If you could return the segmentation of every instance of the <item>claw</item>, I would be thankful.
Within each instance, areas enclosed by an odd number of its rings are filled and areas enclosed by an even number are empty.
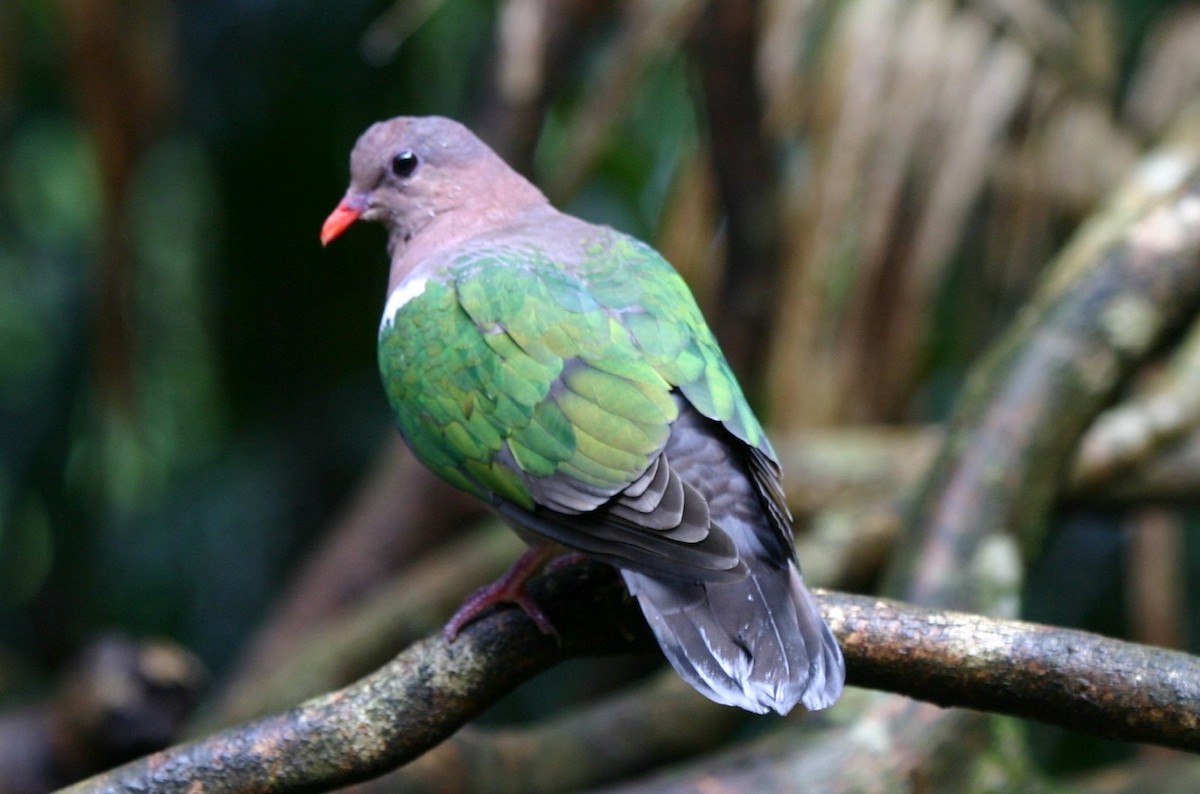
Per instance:
[[[542,633],[557,637],[557,633],[548,617],[527,591],[527,584],[530,577],[545,565],[546,561],[554,555],[555,544],[542,544],[530,548],[515,561],[505,574],[491,584],[481,588],[466,599],[444,627],[443,634],[448,641],[453,642],[463,628],[491,606],[502,603],[514,603],[532,619]]]

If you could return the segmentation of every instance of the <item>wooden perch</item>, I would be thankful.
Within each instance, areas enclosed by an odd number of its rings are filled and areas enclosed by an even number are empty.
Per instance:
[[[400,572],[392,581],[343,611],[310,620],[303,630],[293,631],[285,653],[272,653],[270,667],[246,671],[225,686],[224,694],[188,732],[195,736],[270,712],[344,684],[379,666],[403,645],[435,629],[461,602],[472,584],[496,579],[524,547],[507,527],[491,526],[462,534]],[[775,445],[783,457],[787,489],[795,512],[817,514],[811,527],[797,538],[807,581],[818,586],[853,590],[867,588],[896,541],[902,516],[893,501],[925,474],[943,434],[934,426],[810,430],[793,434]],[[1075,456],[1075,475],[1090,484],[1107,481],[1107,472],[1120,471],[1121,477],[1100,492],[1073,481],[1062,497],[1087,505],[1168,500],[1194,501],[1200,492],[1200,431],[1173,440],[1153,416],[1142,416],[1138,407],[1158,405],[1165,399],[1191,399],[1180,390],[1184,383],[1173,375],[1148,392],[1103,413],[1080,444],[1093,450],[1089,457]],[[1130,452],[1128,427],[1159,428],[1154,439],[1140,438],[1136,454]],[[1122,421],[1105,421],[1108,415],[1125,417]]]
[[[432,748],[520,683],[560,661],[579,655],[649,651],[653,646],[642,617],[611,567],[585,562],[534,580],[534,594],[559,630],[558,639],[542,635],[521,612],[507,608],[473,624],[451,645],[440,634],[415,644],[378,671],[348,687],[284,712],[155,754],[72,787],[72,794],[99,792],[185,792],[202,782],[204,792],[281,792],[323,790],[364,780],[407,763]],[[936,702],[1037,719],[1097,735],[1200,752],[1200,659],[1177,652],[1139,646],[1077,631],[916,607],[868,597],[825,592],[820,595],[824,614],[845,649],[850,682]]]
[[[882,599],[826,593],[822,597],[823,612],[841,643],[853,684],[898,693],[944,706],[958,706],[1031,719],[1106,738],[1156,744],[1200,753],[1200,658],[1175,651],[1111,639],[1087,632],[957,612],[930,610]]]
[[[289,634],[288,654],[274,659],[274,666],[235,678],[226,688],[217,704],[188,729],[190,735],[203,735],[221,727],[255,718],[348,683],[385,663],[398,649],[438,629],[460,604],[470,588],[463,583],[491,581],[500,576],[525,547],[517,536],[497,522],[464,532],[423,557],[353,607],[312,622],[307,628]]]
[[[489,728],[469,726],[404,768],[364,786],[355,794],[400,794],[437,791],[470,792],[496,791],[497,770],[502,770],[510,791],[532,794],[584,790],[611,784],[655,768],[692,758],[711,757],[738,727],[755,718],[748,712],[715,704],[697,693],[669,668],[663,668],[657,675],[601,700],[566,710],[534,724]]]
[[[414,759],[436,745],[528,678],[559,662],[576,656],[651,650],[655,646],[639,610],[610,567],[594,564],[573,566],[532,582],[531,591],[558,629],[558,637],[543,635],[519,610],[503,610],[469,625],[452,644],[439,633],[416,643],[374,673],[341,690],[314,699],[285,712],[223,730],[204,739],[165,750],[71,787],[69,792],[195,792],[199,782],[205,794],[328,790],[374,777]]]

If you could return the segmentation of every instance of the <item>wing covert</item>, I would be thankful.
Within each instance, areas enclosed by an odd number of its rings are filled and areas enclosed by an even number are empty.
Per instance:
[[[663,453],[683,399],[755,447],[766,442],[683,280],[651,248],[609,231],[603,245],[591,246],[586,262],[556,261],[537,249],[496,246],[446,263],[420,294],[397,309],[394,323],[380,330],[381,369],[403,434],[418,457],[447,480],[496,504],[507,516],[547,536],[629,568],[705,579],[737,577],[745,573],[727,536],[710,522],[705,500],[676,476]]]

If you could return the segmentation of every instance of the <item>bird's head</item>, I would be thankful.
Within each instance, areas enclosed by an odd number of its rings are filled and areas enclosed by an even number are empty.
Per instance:
[[[440,215],[463,208],[487,210],[481,204],[510,182],[528,184],[464,126],[450,119],[438,117],[399,117],[372,125],[358,140],[351,154],[351,181],[345,196],[323,224],[320,241],[325,246],[358,219],[380,222],[388,228],[393,245],[404,245]]]

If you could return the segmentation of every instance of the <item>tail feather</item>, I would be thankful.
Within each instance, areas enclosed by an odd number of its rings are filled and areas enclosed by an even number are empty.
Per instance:
[[[794,563],[782,568],[750,559],[750,575],[732,584],[690,582],[626,571],[622,573],[629,588],[636,596],[669,662],[686,681],[714,701],[760,713],[772,710],[785,714],[800,702],[809,710],[825,708],[839,698],[844,680],[844,665],[840,649],[822,618]]]
[[[811,711],[831,706],[841,693],[845,675],[842,654],[803,581],[792,550],[791,529],[777,470],[764,451],[749,448],[677,395],[680,411],[664,453],[683,481],[697,489],[709,506],[713,530],[726,534],[749,573],[740,580],[698,581],[623,570],[625,581],[636,597],[669,662],[685,680],[714,701],[761,713],[771,710],[787,714],[798,702]]]

